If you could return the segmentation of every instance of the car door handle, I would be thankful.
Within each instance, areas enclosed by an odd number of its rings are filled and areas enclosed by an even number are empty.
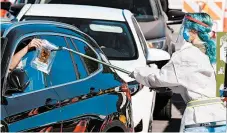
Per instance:
[[[45,104],[45,105],[49,106],[50,105],[55,105],[59,102],[58,101],[57,99],[47,98]]]
[[[96,88],[92,87],[91,86],[89,94],[90,93],[95,93],[95,89]]]
[[[92,88],[91,86],[89,94],[94,95],[98,93],[99,92],[97,88],[96,90],[93,86]]]

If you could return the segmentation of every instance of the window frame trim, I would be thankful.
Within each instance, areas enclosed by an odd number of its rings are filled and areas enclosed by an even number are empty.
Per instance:
[[[143,44],[144,41],[146,43],[146,40],[144,36],[142,38],[143,40],[141,40],[139,36],[143,35],[143,34],[136,19],[133,15],[131,17],[133,25],[134,25],[136,33],[140,43],[141,43],[142,50],[144,48],[143,52],[146,57],[148,53],[147,50],[148,52],[147,45],[147,44]],[[142,35],[138,35],[138,32],[142,33],[140,34]],[[142,41],[142,43],[140,42]]]
[[[80,79],[80,78],[77,65],[75,62],[75,61],[74,57],[72,53],[68,53],[70,54],[71,61],[73,65],[74,70],[75,72],[76,80]],[[70,44],[68,42],[66,37],[64,37],[64,39],[66,43],[66,47],[70,49],[71,49],[70,46]]]
[[[101,67],[98,65],[98,69],[93,72],[91,73],[89,72],[88,67],[84,60],[84,58],[83,58],[80,56],[79,56],[81,59],[83,63],[88,75],[90,75],[95,72],[98,71],[99,68]],[[71,41],[78,52],[80,52],[78,48],[74,42],[73,42],[71,38]],[[97,54],[96,56],[98,57]],[[97,57],[96,59],[98,59]],[[101,63],[97,63],[99,64]],[[99,58],[99,60],[100,60],[100,59]]]
[[[32,36],[39,35],[47,35],[60,36],[64,37],[73,38],[80,41],[84,42],[86,44],[94,51],[100,61],[101,58],[95,49],[88,44],[87,42],[80,38],[70,35],[60,33],[48,32],[36,32],[34,33],[29,33],[22,36],[18,38],[15,44],[16,45],[13,50],[13,53],[12,51],[10,58],[9,56],[9,61],[11,61],[13,56],[13,54],[15,51],[19,43],[24,39]],[[5,97],[10,98],[15,98],[30,94],[36,93],[42,91],[44,91],[60,87],[76,83],[86,80],[95,76],[99,73],[103,71],[103,65],[99,63],[99,69],[95,72],[82,79],[77,80],[69,82],[62,84],[52,86],[48,87],[33,91],[28,92],[15,95],[9,96],[5,96],[4,94]],[[7,83],[6,80],[7,78],[4,79],[3,84],[4,82],[3,86]],[[5,77],[8,77],[9,71],[7,71]],[[9,64],[8,62],[7,70],[9,69]]]
[[[157,1],[155,0],[149,0],[149,1],[151,8],[156,7],[156,8],[151,10],[154,10],[152,11],[156,13],[158,18],[159,18],[161,14],[160,9],[157,4]]]
[[[86,72],[87,72],[87,75],[91,75],[90,74],[88,70],[87,65],[86,65],[84,60],[80,55],[79,57],[81,60]],[[75,50],[79,52],[79,50],[75,43],[73,42],[72,38],[69,38],[72,44],[75,49]]]

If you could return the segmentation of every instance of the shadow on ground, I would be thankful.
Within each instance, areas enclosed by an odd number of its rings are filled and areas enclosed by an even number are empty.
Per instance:
[[[163,132],[179,132],[180,128],[181,120],[180,118],[172,118],[169,122],[168,126],[165,128]]]
[[[174,94],[172,98],[172,103],[178,110],[181,114],[182,115],[183,115],[186,105],[183,99],[180,94]]]
[[[152,132],[179,132],[180,129],[181,119],[185,109],[186,105],[183,100],[183,99],[180,94],[174,94],[171,100],[172,100],[172,116],[171,120],[167,121],[169,120],[154,120],[152,126]]]

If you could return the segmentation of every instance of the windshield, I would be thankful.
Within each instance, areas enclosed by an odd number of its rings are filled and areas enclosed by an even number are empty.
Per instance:
[[[97,6],[110,7],[114,8],[127,9],[131,11],[135,16],[138,22],[139,21],[153,21],[158,19],[160,12],[159,5],[158,7],[158,2],[155,0],[116,0],[110,0],[112,1],[106,0],[40,0],[40,2],[38,3],[45,4],[75,4],[88,5]]]
[[[134,8],[132,10],[133,14],[134,12],[135,17],[139,22],[142,21],[153,21],[158,19],[159,14],[157,4],[155,1],[156,0],[135,0],[134,3]]]
[[[123,22],[110,21],[98,20],[87,19],[75,18],[71,18],[51,17],[47,17],[27,16],[23,19],[28,20],[49,20],[54,21],[61,22],[73,25],[80,29],[83,32],[87,34],[93,38],[98,44],[106,55],[110,60],[127,60],[136,59],[137,57],[137,52],[135,43],[132,37],[131,31],[129,30],[128,25],[127,25]]]

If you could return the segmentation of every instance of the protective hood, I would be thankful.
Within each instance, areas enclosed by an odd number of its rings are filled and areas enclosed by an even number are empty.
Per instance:
[[[201,21],[200,22],[200,18],[196,16],[201,16],[205,14],[203,13],[187,13],[184,18],[178,34],[175,42],[172,42],[172,43],[175,47],[176,50],[179,50],[184,45],[185,41],[190,42],[191,42],[190,37],[190,33],[189,35],[190,30],[194,30],[194,31],[203,33],[208,34],[211,30],[212,25],[208,25]],[[199,49],[200,47],[202,51],[206,51],[205,48],[206,47],[202,45],[206,43],[203,43],[203,42],[199,44],[195,44]],[[193,17],[191,16],[195,16],[195,18]]]

